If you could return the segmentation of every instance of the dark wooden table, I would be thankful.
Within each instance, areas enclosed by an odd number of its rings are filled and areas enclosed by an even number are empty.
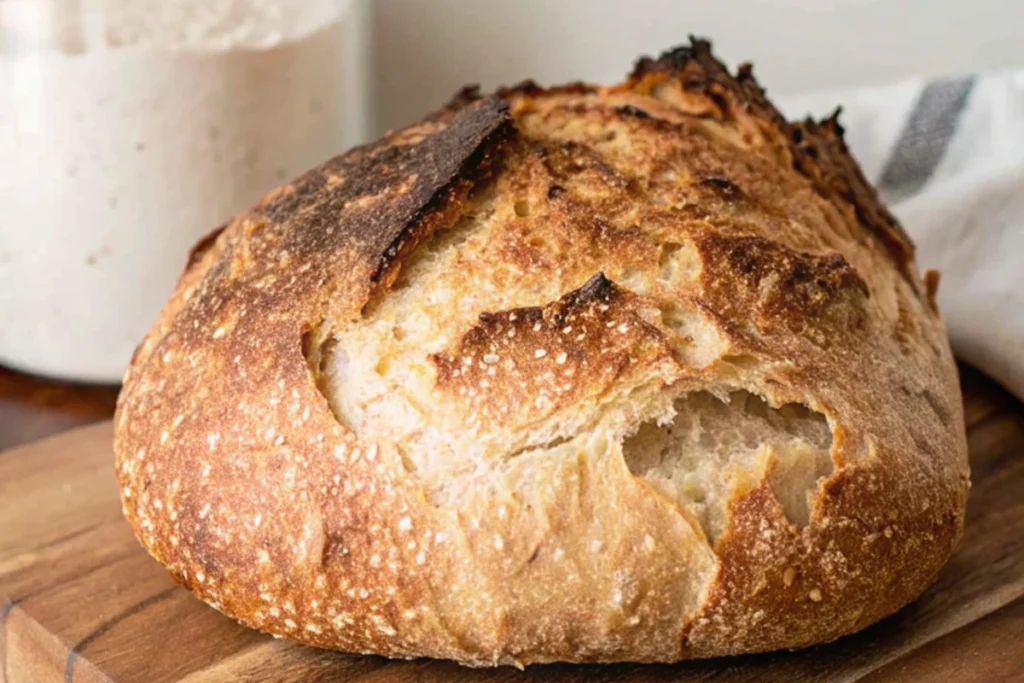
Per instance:
[[[82,385],[40,378],[20,373],[0,366],[0,451],[4,450],[79,426],[110,418],[113,414],[118,390],[117,386]]]
[[[912,607],[858,635],[821,650],[826,655],[879,643],[896,648],[884,664],[847,680],[877,683],[883,681],[985,682],[1024,681],[1024,597],[1015,597],[995,609],[980,611],[981,616],[937,637],[899,646],[899,634],[912,633],[915,620],[928,619]],[[77,426],[106,419],[113,415],[117,386],[85,386],[37,378],[0,368],[0,451]],[[1016,482],[1024,457],[1024,405],[980,373],[962,365],[961,382],[967,407],[966,418],[975,477],[982,483],[1012,476]],[[467,676],[472,673],[455,666],[403,662],[379,670],[380,680],[412,680],[428,669],[440,673],[429,680],[445,680],[445,672]],[[510,670],[472,672],[474,680],[539,680],[562,670],[564,680],[579,680],[594,669],[531,668],[525,676]],[[985,515],[1018,514],[1012,488],[1002,502],[980,500],[991,496],[982,485],[972,495],[968,516],[968,531],[987,501],[999,507]],[[827,681],[832,677],[820,665],[821,656],[810,652],[807,657],[783,655],[790,667],[806,658],[814,663],[799,680]],[[726,673],[719,663],[695,663],[685,670],[692,676],[714,678]],[[979,576],[998,574],[998,565],[1019,560],[1000,556],[998,547],[990,557],[992,569]],[[748,680],[739,667],[728,680]],[[641,670],[662,681],[658,667]],[[783,668],[781,676],[770,680],[787,680],[793,668]],[[1005,519],[1005,526],[1014,527],[1018,520]],[[332,654],[316,655],[331,663]],[[975,461],[976,454],[987,454],[986,458]],[[775,655],[765,655],[769,664]]]

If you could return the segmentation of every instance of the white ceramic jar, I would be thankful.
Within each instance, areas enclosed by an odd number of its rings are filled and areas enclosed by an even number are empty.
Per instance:
[[[118,382],[135,346],[155,318],[179,274],[190,245],[275,186],[339,152],[363,137],[363,4],[338,0],[95,0],[0,0],[0,363],[28,371],[78,380]]]

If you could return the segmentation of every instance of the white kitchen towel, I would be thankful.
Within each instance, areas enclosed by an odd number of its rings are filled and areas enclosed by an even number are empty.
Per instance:
[[[930,81],[915,80],[884,87],[819,93],[778,98],[781,108],[789,118],[822,117],[842,105],[841,124],[847,129],[846,140],[867,175],[917,245],[917,261],[921,269],[937,269],[942,274],[937,299],[957,356],[991,376],[1024,400],[1024,70]]]

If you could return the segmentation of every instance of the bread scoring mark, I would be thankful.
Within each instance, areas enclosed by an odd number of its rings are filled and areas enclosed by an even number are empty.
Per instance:
[[[451,202],[449,210],[433,214],[428,219],[430,226],[420,226],[417,230],[422,236],[414,248],[406,249],[402,258],[396,260],[362,309],[361,318],[354,326],[328,318],[314,328],[318,341],[308,345],[306,356],[319,387],[339,423],[358,436],[366,431],[366,417],[380,406],[382,396],[389,395],[391,407],[404,402],[409,407],[415,400],[409,390],[408,377],[402,378],[402,362],[386,349],[400,349],[412,342],[407,337],[418,337],[423,316],[395,316],[386,310],[404,297],[416,300],[418,296],[415,285],[424,269],[430,269],[434,263],[457,254],[479,229],[477,223],[487,219],[494,211],[493,180],[483,179],[465,190],[465,197]],[[346,342],[356,328],[387,326],[384,338],[374,344],[377,358],[365,359],[366,348],[350,348]],[[417,468],[403,445],[396,444],[401,459],[409,472]],[[364,396],[366,383],[374,383],[373,396]],[[399,384],[388,389],[389,383],[396,378]],[[387,322],[377,320],[383,315]]]
[[[304,261],[319,253],[336,248],[356,249],[362,259],[373,263],[369,278],[376,282],[405,249],[411,249],[433,223],[429,218],[447,210],[453,201],[465,195],[473,184],[493,173],[500,163],[505,146],[516,134],[506,104],[495,97],[477,100],[450,114],[449,121],[423,127],[411,138],[403,132],[335,158],[299,178],[285,191],[280,191],[258,204],[254,213],[265,218],[271,227],[261,233],[263,239],[277,241],[277,248],[288,251]]]
[[[435,230],[446,228],[454,223],[471,208],[466,205],[471,195],[485,185],[496,171],[501,160],[500,154],[482,144],[466,161],[456,181],[432,197],[429,202],[419,209],[404,231],[397,236],[384,252],[372,279],[376,281],[393,265],[397,265],[400,254],[411,254],[419,243],[429,238]],[[499,142],[503,145],[512,134],[504,130]]]
[[[378,145],[350,153],[357,167],[344,171],[345,180],[330,188],[330,194],[344,200],[341,209],[355,227],[365,223],[391,228],[387,243],[376,241],[368,258],[377,263],[367,277],[371,284],[358,315],[369,317],[374,307],[394,286],[401,286],[403,270],[423,242],[436,249],[452,233],[456,233],[479,206],[491,178],[499,169],[506,149],[515,132],[505,104],[492,97],[469,103],[452,114],[445,127],[436,121],[402,132]],[[328,305],[319,322],[302,333],[302,345],[313,380],[325,396],[338,422],[351,432],[360,433],[360,420],[333,398],[330,368],[344,366],[346,355],[337,345],[335,331],[349,322],[343,308]],[[342,223],[342,238],[359,247],[363,238],[346,232],[347,223]],[[318,209],[319,219],[329,218],[334,209]],[[344,291],[328,299],[351,298],[351,292]],[[265,209],[271,213],[282,210],[272,206]],[[374,240],[385,233],[374,233]]]

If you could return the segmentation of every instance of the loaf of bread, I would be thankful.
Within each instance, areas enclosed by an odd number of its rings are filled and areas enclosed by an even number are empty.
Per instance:
[[[473,666],[556,661],[668,661],[807,646],[854,632],[909,603],[933,581],[961,534],[969,479],[957,372],[935,303],[936,273],[919,276],[910,241],[851,159],[836,119],[787,123],[769,102],[746,66],[732,77],[700,40],[654,59],[642,58],[624,83],[609,87],[574,84],[546,89],[529,82],[485,96],[470,88],[424,121],[332,159],[270,195],[196,246],[174,294],[130,363],[116,419],[116,457],[125,513],[146,549],[199,598],[248,626],[312,645],[396,657],[447,657]]]

